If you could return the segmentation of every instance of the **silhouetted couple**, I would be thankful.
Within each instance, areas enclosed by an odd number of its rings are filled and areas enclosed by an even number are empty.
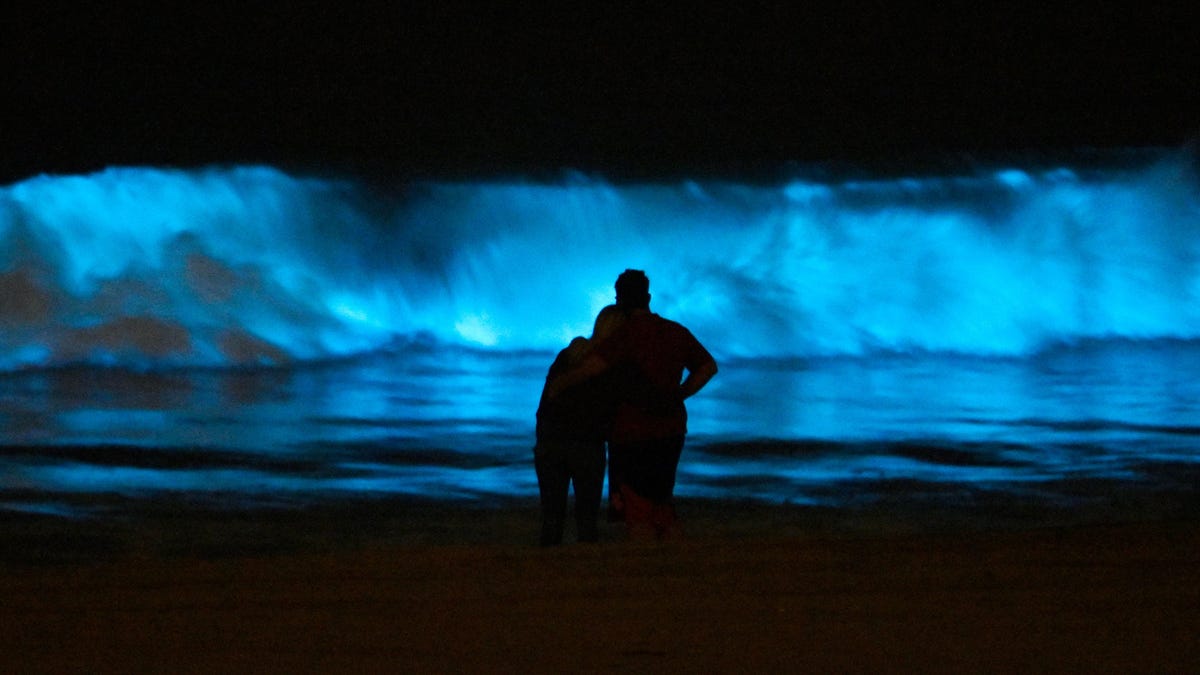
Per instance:
[[[537,413],[537,439],[535,459],[542,509],[541,545],[562,543],[569,485],[574,482],[577,535],[580,542],[597,542],[599,535],[598,524],[605,468],[605,442],[608,446],[610,518],[624,521],[631,539],[666,539],[677,535],[679,525],[673,501],[676,472],[688,427],[684,400],[703,388],[718,370],[714,359],[686,327],[650,312],[649,278],[640,270],[626,270],[616,280],[616,304],[604,308],[597,316],[591,339],[577,337],[559,353],[548,373]]]

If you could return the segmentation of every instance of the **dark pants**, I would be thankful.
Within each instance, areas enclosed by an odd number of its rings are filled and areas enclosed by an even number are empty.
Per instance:
[[[639,536],[643,530],[658,538],[677,536],[678,524],[673,503],[673,494],[677,469],[684,443],[684,436],[637,442],[610,443],[610,460],[612,468],[610,475],[610,491],[615,491],[620,497],[623,518],[632,535]]]
[[[535,450],[535,465],[539,487],[542,515],[541,546],[556,545],[562,542],[567,509],[569,486],[574,483],[576,531],[578,542],[595,542],[599,540],[598,521],[605,469],[605,450],[603,441],[542,441]]]

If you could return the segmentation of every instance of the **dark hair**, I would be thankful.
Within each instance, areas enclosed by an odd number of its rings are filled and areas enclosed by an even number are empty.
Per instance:
[[[650,300],[649,287],[649,279],[642,270],[627,269],[619,275],[615,283],[616,303],[623,308],[638,309],[648,308]]]

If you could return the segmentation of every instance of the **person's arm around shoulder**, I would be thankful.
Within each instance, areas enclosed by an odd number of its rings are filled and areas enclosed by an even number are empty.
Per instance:
[[[591,353],[579,365],[560,376],[553,379],[546,384],[543,397],[547,400],[553,399],[562,392],[577,384],[581,383],[607,370],[608,366],[607,362],[597,354]]]

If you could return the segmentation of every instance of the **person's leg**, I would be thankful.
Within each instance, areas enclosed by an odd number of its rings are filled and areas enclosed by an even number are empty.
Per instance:
[[[683,446],[684,437],[675,437],[642,443],[630,450],[628,482],[634,493],[645,502],[638,504],[636,517],[631,522],[639,532],[649,529],[657,539],[676,538],[680,533],[680,527],[673,501],[673,490],[675,485],[677,469]]]
[[[645,443],[621,443],[610,445],[610,462],[617,458],[618,476],[615,487],[622,506],[622,513],[628,538],[632,540],[648,540],[654,538],[653,516],[653,504],[644,493],[648,486],[647,479],[650,473],[650,466],[647,461],[647,448]]]
[[[623,511],[627,537],[631,540],[638,541],[647,541],[656,538],[656,531],[653,520],[654,512],[654,503],[638,493],[630,483],[623,483],[620,487],[620,494],[624,506]]]
[[[562,543],[570,477],[565,459],[564,449],[558,444],[545,443],[535,456],[535,465],[538,481],[542,520],[540,543],[543,547]]]
[[[663,503],[672,500],[677,468],[683,445],[683,437],[671,437],[621,446],[620,452],[624,457],[624,482],[633,488],[635,492],[653,501]]]
[[[623,522],[625,518],[624,514],[621,487],[623,481],[621,477],[624,470],[624,461],[621,452],[621,446],[609,443],[608,448],[608,491],[609,495],[607,511],[607,521],[612,522]]]
[[[678,465],[685,439],[681,436],[657,440],[646,444],[646,482],[644,494],[657,504],[672,503]]]
[[[603,443],[593,442],[573,445],[572,460],[572,472],[575,494],[575,512],[577,528],[577,539],[581,542],[597,542],[599,538],[598,521],[605,469],[605,457]]]

